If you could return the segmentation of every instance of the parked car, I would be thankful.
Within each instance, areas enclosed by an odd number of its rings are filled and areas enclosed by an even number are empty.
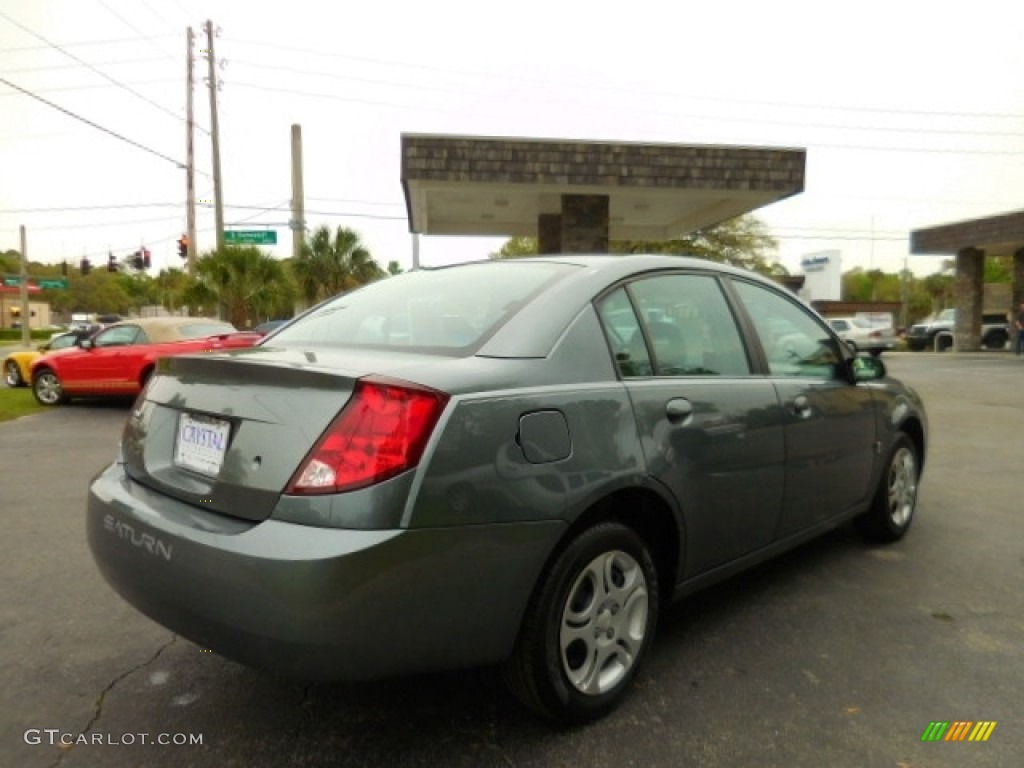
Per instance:
[[[36,400],[43,405],[58,405],[73,397],[118,396],[136,396],[152,374],[160,358],[189,353],[250,346],[263,336],[252,332],[239,332],[230,324],[209,318],[164,317],[121,321],[101,329],[76,347],[55,352],[31,362],[30,378]]]
[[[89,331],[71,331],[54,335],[47,343],[38,346],[33,350],[22,350],[11,353],[3,361],[4,380],[9,387],[20,387],[27,386],[27,382],[31,380],[31,364],[46,353],[77,346],[82,340],[91,336]]]
[[[856,317],[836,317],[828,319],[829,325],[844,342],[855,352],[864,351],[876,356],[881,355],[884,351],[893,349],[898,345],[899,341],[892,328],[880,328]]]
[[[270,320],[263,323],[259,324],[253,328],[253,331],[265,336],[290,321],[286,319],[277,319],[275,320]]]
[[[854,355],[815,312],[770,280],[730,267],[694,259],[638,255],[549,257],[492,261],[405,273],[329,300],[248,350],[166,358],[131,413],[116,460],[94,479],[88,496],[87,537],[98,568],[114,589],[143,613],[201,646],[256,667],[303,679],[361,679],[500,663],[511,691],[540,715],[564,722],[588,721],[606,713],[624,697],[652,643],[661,606],[851,520],[871,540],[892,541],[905,535],[914,516],[919,478],[927,453],[925,410],[916,392],[888,376],[881,358]]]
[[[942,311],[932,318],[913,325],[906,333],[905,340],[909,349],[913,351],[936,348],[941,352],[953,346],[953,333],[955,329],[956,308],[949,308]],[[1009,324],[1006,315],[1001,313],[984,313],[982,317],[981,338],[981,347],[988,349],[1004,349],[1009,339]]]

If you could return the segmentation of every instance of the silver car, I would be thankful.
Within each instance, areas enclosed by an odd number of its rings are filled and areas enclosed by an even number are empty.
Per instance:
[[[911,526],[926,445],[926,415],[916,392],[887,376],[881,360],[854,356],[821,318],[775,282],[719,264],[671,256],[563,256],[495,261],[419,271],[385,279],[322,304],[249,350],[164,358],[127,420],[119,455],[92,483],[88,503],[88,539],[97,564],[111,586],[143,613],[201,646],[255,667],[306,679],[362,679],[500,663],[511,690],[538,714],[562,722],[583,722],[606,714],[626,694],[653,640],[661,606],[851,520],[872,540],[898,540]]]

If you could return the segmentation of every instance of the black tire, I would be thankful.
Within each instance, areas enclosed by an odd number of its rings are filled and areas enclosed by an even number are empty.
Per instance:
[[[15,360],[6,360],[4,363],[4,377],[6,384],[10,387],[24,387],[26,384],[21,374],[20,368]]]
[[[34,375],[32,387],[34,396],[38,403],[45,406],[53,406],[60,405],[67,401],[59,377],[50,368],[40,368]]]
[[[649,647],[657,625],[659,594],[656,568],[647,544],[630,527],[607,521],[588,528],[567,543],[546,566],[532,595],[513,654],[503,667],[504,676],[509,689],[525,705],[543,717],[565,724],[579,724],[600,718],[617,706],[626,694]]]
[[[920,466],[915,446],[906,434],[901,433],[895,440],[870,507],[866,512],[856,518],[854,522],[860,534],[870,541],[889,542],[902,538],[911,526],[916,506]]]
[[[983,339],[983,345],[986,349],[993,350],[1000,350],[1005,349],[1006,345],[1009,340],[1009,336],[1005,332],[999,331],[993,331]]]

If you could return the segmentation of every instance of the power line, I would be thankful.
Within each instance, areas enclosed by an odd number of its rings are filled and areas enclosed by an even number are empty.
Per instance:
[[[1000,150],[978,149],[914,147],[845,144],[831,143],[809,140],[802,143],[810,147],[830,149],[859,150],[868,151],[995,156],[1024,156],[1024,150]],[[383,100],[342,96],[332,93],[305,91],[292,88],[281,88],[246,82],[232,81],[232,86],[269,92],[284,93],[293,96],[328,99],[334,101],[388,107],[407,110],[449,112],[450,108],[431,105],[404,104]],[[797,125],[808,125],[794,122],[763,120],[756,118],[743,119],[731,117],[725,118],[691,115],[687,117],[714,121],[772,123],[790,126]],[[919,133],[910,129],[863,128],[851,127],[855,129],[890,132],[897,131],[911,133]],[[660,110],[643,110],[650,113],[684,117],[688,115]],[[845,126],[821,125],[825,127],[841,129]],[[1024,136],[1024,134],[1004,134],[1008,136]]]
[[[802,128],[823,128],[856,131],[948,135],[1019,138],[1024,137],[1024,132],[1012,131],[963,130],[923,127],[917,128],[889,127],[813,122],[752,117],[731,116],[727,118],[667,110],[648,110],[655,113],[701,120],[718,120],[727,119],[731,122],[744,122],[760,124],[790,126],[797,125]],[[406,83],[386,79],[361,77],[254,62],[236,59],[232,62],[245,66],[260,69],[323,77],[350,82],[390,86],[415,90],[454,93],[466,93],[465,89],[412,83]],[[546,98],[531,94],[530,99],[547,102],[560,101],[552,97]],[[722,101],[736,102],[736,100],[723,99]]]
[[[176,202],[152,202],[150,203],[132,203],[76,206],[56,207],[0,209],[0,213],[9,214],[48,213],[77,212],[82,211],[110,210],[154,207],[182,207],[184,203]]]
[[[107,47],[114,45],[133,43],[139,42],[135,36],[130,38],[119,38],[96,40],[67,42],[61,45],[65,48],[88,47]],[[0,54],[19,53],[46,50],[54,46],[49,44],[45,45],[10,47],[5,47],[0,50]],[[171,37],[169,33],[157,37]]]
[[[94,66],[62,47],[49,41],[45,38],[4,13],[0,10],[0,16],[29,34],[30,34],[71,58],[107,80],[145,102],[176,119],[185,123],[185,118],[168,109],[162,105],[108,75]]]
[[[179,168],[185,169],[184,164],[160,152],[135,141],[79,115],[11,82],[0,76],[0,82],[71,117],[155,156],[170,162]]]
[[[76,63],[62,63],[22,67],[11,69],[5,69],[5,75],[17,74],[72,69],[76,68],[80,64]],[[158,61],[156,57],[142,57],[131,59],[125,59],[114,61],[109,61],[99,62],[94,66],[112,66],[147,63]]]
[[[810,109],[817,111],[826,110],[934,117],[1024,119],[1023,113],[977,112],[942,110],[918,110],[898,108],[779,101],[733,98],[724,96],[688,94],[676,91],[655,90],[642,92],[646,95],[729,103],[745,106],[753,105]],[[257,46],[261,49],[270,48],[308,55],[314,55],[416,70],[484,78],[494,80],[496,73],[480,70],[463,70],[422,64],[356,56],[337,52],[287,46],[264,41],[234,39],[236,43]],[[503,80],[548,86],[555,84],[575,89],[583,87],[591,91],[596,90],[632,94],[639,93],[637,88],[598,83],[503,75]]]
[[[112,8],[103,0],[97,0],[109,13],[117,18],[123,23],[134,31],[142,38],[148,42],[152,42],[153,38],[145,33],[123,16]],[[175,61],[178,59],[154,43],[152,44],[167,58]]]
[[[96,84],[73,86],[63,86],[37,89],[34,93],[41,93],[76,92],[80,91],[101,89],[114,87],[106,83],[96,83]],[[135,81],[132,85],[152,85],[173,82],[177,82],[177,78],[159,78],[145,81]],[[17,94],[5,93],[0,96],[14,96]]]

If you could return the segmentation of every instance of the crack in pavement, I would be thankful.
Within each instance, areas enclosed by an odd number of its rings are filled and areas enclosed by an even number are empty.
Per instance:
[[[102,715],[106,695],[120,682],[132,674],[155,662],[167,649],[177,641],[178,635],[172,635],[170,640],[158,648],[156,652],[149,658],[115,677],[101,692],[96,701],[94,714],[79,734],[83,735],[90,733],[93,727]],[[60,751],[56,759],[48,768],[58,768],[71,749]]]
[[[291,740],[296,748],[301,739],[306,722],[310,723],[314,722],[314,716],[312,710],[312,695],[313,683],[307,683],[302,690],[302,695],[299,704],[299,710],[305,713],[305,721],[300,718],[291,736]]]

